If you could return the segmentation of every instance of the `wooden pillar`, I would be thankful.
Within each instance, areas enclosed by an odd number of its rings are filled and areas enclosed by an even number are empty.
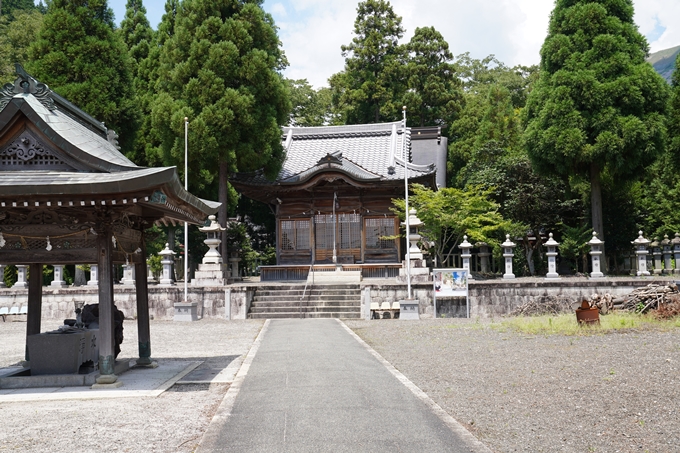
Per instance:
[[[113,309],[114,302],[113,283],[114,278],[112,264],[112,232],[110,226],[105,226],[98,234],[97,238],[98,258],[99,304],[99,365],[100,377],[96,379],[98,384],[111,384],[116,382],[117,378],[114,372],[115,356],[114,324]]]
[[[148,290],[146,252],[143,234],[142,235],[140,250],[141,262],[135,264],[136,281],[135,279],[137,312],[138,334],[139,358],[136,363],[139,365],[152,365],[151,358],[149,315]]]
[[[28,298],[27,324],[26,331],[27,337],[31,335],[39,334],[41,329],[42,288],[42,264],[32,263],[29,267]],[[26,345],[25,357],[26,361],[30,361],[28,346]]]

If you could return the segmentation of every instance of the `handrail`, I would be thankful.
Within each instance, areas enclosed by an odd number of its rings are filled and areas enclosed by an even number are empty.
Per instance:
[[[301,307],[302,309],[302,302],[305,296],[308,283],[309,283],[309,278],[307,278],[303,292],[303,293],[300,299],[299,306],[299,313],[301,319],[302,317],[303,319]],[[309,268],[309,272],[312,276],[312,287],[314,283],[313,265],[314,264],[310,264]]]

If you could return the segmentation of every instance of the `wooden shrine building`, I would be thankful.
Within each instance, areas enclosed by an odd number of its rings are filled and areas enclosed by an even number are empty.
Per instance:
[[[6,84],[0,93],[0,264],[29,265],[27,335],[40,334],[43,264],[97,264],[99,285],[99,384],[116,382],[114,371],[113,298],[113,263],[134,263],[137,277],[136,285],[140,364],[150,363],[150,342],[144,230],[156,222],[186,222],[202,225],[207,215],[215,212],[220,204],[199,199],[184,190],[174,168],[140,168],[118,151],[115,133],[26,73],[17,65],[18,78],[14,84]]]
[[[261,172],[234,174],[229,182],[245,196],[269,204],[276,214],[277,241],[277,264],[281,265],[333,263],[334,255],[337,263],[399,263],[403,255],[399,241],[393,238],[399,234],[399,219],[392,211],[392,199],[404,197],[405,186],[404,177],[407,170],[409,182],[436,188],[438,165],[443,176],[446,157],[446,141],[442,139],[439,128],[423,128],[417,136],[400,122],[392,123],[321,127],[283,128],[282,140],[286,155],[283,167],[274,181],[267,180]],[[433,159],[421,164],[414,157],[416,148],[431,152]]]

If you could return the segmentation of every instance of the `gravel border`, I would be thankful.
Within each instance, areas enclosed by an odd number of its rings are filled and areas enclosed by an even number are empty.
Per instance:
[[[529,335],[492,328],[490,324],[458,319],[432,319],[416,321],[383,320],[379,321],[346,321],[347,325],[394,366],[424,391],[447,412],[496,452],[679,452],[680,446],[680,328],[668,332],[634,331],[587,336]]]

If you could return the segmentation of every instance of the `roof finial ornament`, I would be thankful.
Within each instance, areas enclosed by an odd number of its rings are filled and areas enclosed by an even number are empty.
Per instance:
[[[13,84],[5,84],[0,92],[0,110],[4,108],[16,94],[32,94],[49,110],[55,110],[56,106],[50,94],[48,86],[38,81],[25,71],[25,70],[19,63],[15,63],[15,71],[18,77]]]

